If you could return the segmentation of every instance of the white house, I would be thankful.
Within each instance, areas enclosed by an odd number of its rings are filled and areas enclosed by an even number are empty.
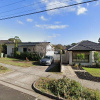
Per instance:
[[[54,52],[54,48],[53,47],[50,43],[51,42],[23,42],[21,43],[17,43],[17,47],[19,52],[24,52],[37,53],[48,54],[52,52]],[[7,56],[13,56],[14,52],[15,43],[11,42],[13,43],[7,43]]]

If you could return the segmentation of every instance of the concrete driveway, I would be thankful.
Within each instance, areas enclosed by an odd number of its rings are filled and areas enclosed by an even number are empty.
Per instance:
[[[58,74],[51,73],[49,72],[45,72],[46,70],[49,66],[36,66],[25,68],[15,66],[3,64],[1,62],[0,65],[2,65],[13,70],[12,72],[6,74],[0,75],[0,81],[4,82],[17,86],[28,90],[34,92],[34,95],[37,96],[38,96],[33,90],[31,86],[32,86],[32,83],[39,79],[41,77],[49,77],[58,79],[63,77],[64,76],[60,74],[58,77]]]

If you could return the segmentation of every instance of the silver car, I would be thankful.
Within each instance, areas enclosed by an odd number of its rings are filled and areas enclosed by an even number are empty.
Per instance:
[[[43,65],[50,65],[54,62],[54,58],[51,56],[45,56],[40,60],[40,64]]]

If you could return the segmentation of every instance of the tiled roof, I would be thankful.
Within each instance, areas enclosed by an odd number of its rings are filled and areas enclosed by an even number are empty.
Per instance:
[[[51,42],[20,42],[22,43],[16,43],[21,45],[19,46],[29,46],[42,45],[47,45]],[[6,43],[9,44],[15,44],[13,43]]]
[[[12,41],[6,40],[0,40],[0,44],[2,44],[13,43]]]
[[[81,41],[81,42],[67,50],[72,51],[76,51],[74,50],[79,51],[77,50],[81,51],[83,50],[86,51],[98,51],[96,50],[100,51],[100,44],[99,43],[91,42],[93,41],[84,40],[86,41]]]

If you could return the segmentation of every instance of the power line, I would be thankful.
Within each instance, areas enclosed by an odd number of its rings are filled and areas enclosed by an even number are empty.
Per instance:
[[[37,3],[32,3],[32,4],[21,7],[10,10],[4,11],[5,12],[0,12],[0,14],[6,13],[17,10],[27,7],[34,5],[37,5],[43,3],[41,2],[35,2]],[[56,4],[59,4],[65,2],[70,2],[68,1],[64,0],[66,1],[64,1]],[[42,0],[44,1],[46,0]],[[73,0],[69,0],[71,1]]]
[[[21,1],[11,3],[0,7],[1,8],[8,6],[9,6],[22,2],[26,0],[19,0]]]
[[[31,10],[27,10],[23,12],[24,11],[16,13],[13,14],[12,15],[18,14],[30,11],[37,10],[37,9],[33,9]],[[69,1],[66,1],[62,2],[54,4],[50,4],[49,6],[53,6],[59,4],[66,2],[70,2]],[[3,17],[11,15],[11,14],[6,14],[8,15],[0,16]],[[45,6],[41,6],[43,7],[37,8],[40,9],[41,8],[45,8]],[[73,0],[69,0],[71,1]]]
[[[63,8],[73,6],[83,4],[91,2],[97,1],[99,0],[92,0],[90,1],[83,2],[79,3],[76,3],[71,5],[59,7],[54,8],[45,10],[35,12],[31,13],[24,14],[15,16],[8,17],[0,19],[1,20],[3,20],[15,18],[24,16],[31,15],[44,12],[54,10]]]

